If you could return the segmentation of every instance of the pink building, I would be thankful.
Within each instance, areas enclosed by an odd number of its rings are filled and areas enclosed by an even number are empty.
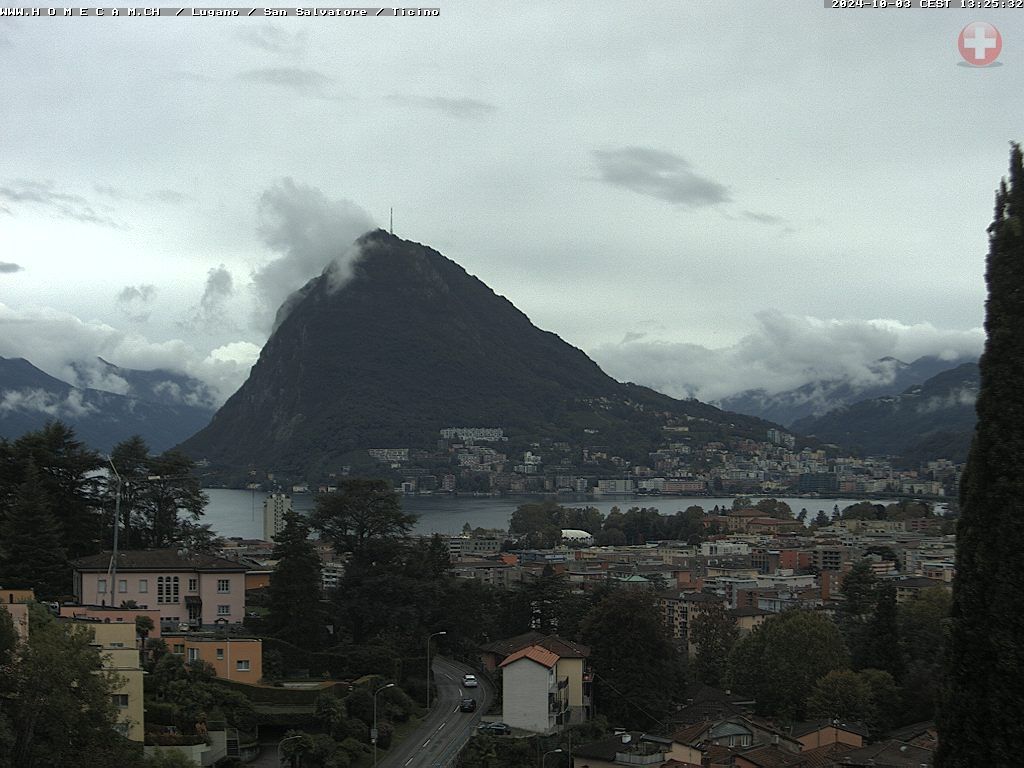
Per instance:
[[[115,595],[113,602],[119,606],[133,600],[138,607],[158,609],[163,631],[176,629],[182,624],[194,629],[215,627],[219,624],[242,623],[244,616],[246,567],[234,561],[210,555],[174,549],[128,551],[119,553],[113,586],[109,581],[110,552],[72,561],[74,572],[74,595],[79,604],[95,606],[111,606],[111,587]]]

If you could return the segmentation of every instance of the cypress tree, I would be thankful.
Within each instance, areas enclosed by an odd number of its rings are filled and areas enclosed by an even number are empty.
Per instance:
[[[59,525],[54,514],[52,501],[42,488],[34,463],[30,459],[25,471],[25,480],[6,510],[0,511],[0,581],[9,586],[20,586],[33,588],[37,599],[53,599],[68,595],[71,590],[71,570],[62,544]]]
[[[1024,388],[1020,379],[1024,354],[1024,173],[1020,146],[1012,145],[1008,183],[1004,178],[997,193],[994,220],[990,227],[987,263],[986,346],[980,362],[981,382],[977,405],[977,426],[961,486],[961,515],[957,527],[957,572],[953,597],[951,635],[947,658],[946,688],[938,720],[940,742],[935,764],[943,768],[966,766],[1004,766],[1020,764],[1020,747],[1024,742],[1024,632],[1024,574],[1019,563],[1024,546]]]
[[[304,518],[293,512],[285,514],[285,527],[275,538],[275,546],[272,557],[278,561],[269,586],[269,609],[266,626],[272,635],[309,650],[319,650],[323,644],[325,632],[324,616],[320,604],[322,578],[321,573],[321,560],[309,538],[309,527]]]

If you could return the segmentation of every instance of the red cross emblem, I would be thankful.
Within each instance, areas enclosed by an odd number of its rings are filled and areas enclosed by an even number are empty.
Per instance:
[[[958,46],[961,56],[970,64],[974,66],[985,66],[994,62],[999,55],[1002,45],[1001,35],[995,27],[985,22],[972,22],[962,29],[958,38]]]

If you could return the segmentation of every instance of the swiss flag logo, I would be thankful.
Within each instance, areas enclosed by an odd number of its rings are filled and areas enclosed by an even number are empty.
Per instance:
[[[961,55],[965,61],[974,66],[985,66],[995,61],[1001,52],[1002,40],[999,32],[993,25],[983,22],[972,22],[964,27],[961,31],[958,38],[958,47]]]

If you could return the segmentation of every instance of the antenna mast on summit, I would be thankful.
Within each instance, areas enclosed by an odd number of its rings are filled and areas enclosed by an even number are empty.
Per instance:
[[[393,234],[393,207],[391,207],[390,210],[390,217],[389,232],[392,236]]]

